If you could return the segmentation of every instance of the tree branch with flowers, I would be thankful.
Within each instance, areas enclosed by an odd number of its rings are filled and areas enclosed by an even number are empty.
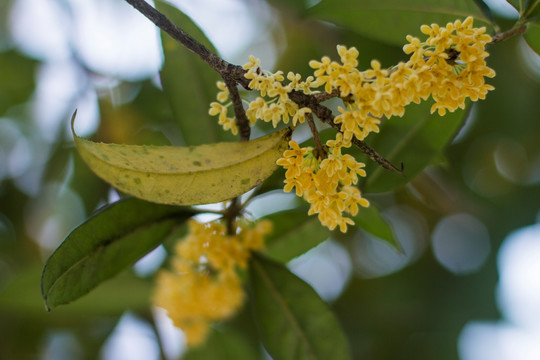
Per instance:
[[[308,62],[313,73],[305,78],[299,73],[262,70],[260,60],[251,55],[243,67],[228,63],[172,22],[165,14],[175,14],[179,11],[159,1],[154,8],[143,0],[125,0],[161,29],[167,67],[168,55],[165,33],[197,56],[219,74],[217,100],[209,104],[208,115],[217,116],[216,124],[240,137],[238,142],[220,142],[209,144],[191,144],[186,135],[186,147],[117,145],[92,142],[73,134],[78,151],[93,172],[117,189],[130,196],[101,210],[72,232],[48,260],[42,275],[42,294],[49,308],[74,301],[157,246],[180,226],[187,224],[186,235],[177,237],[178,243],[172,252],[170,269],[158,272],[154,297],[155,305],[166,309],[176,326],[183,330],[189,347],[202,346],[215,323],[233,317],[246,300],[250,303],[261,340],[269,354],[276,359],[350,359],[347,340],[337,320],[317,293],[282,265],[322,242],[335,230],[345,234],[358,227],[376,234],[400,251],[400,246],[390,228],[369,198],[370,192],[393,191],[411,180],[433,160],[462,124],[466,108],[473,102],[482,100],[495,88],[485,81],[496,74],[487,64],[488,46],[524,33],[540,10],[536,3],[531,2],[521,9],[521,18],[511,30],[488,35],[486,26],[476,27],[472,15],[482,17],[481,9],[455,6],[439,11],[464,15],[448,23],[419,25],[421,36],[403,35],[405,60],[385,69],[378,60],[372,60],[368,69],[359,70],[358,48],[336,45],[339,62],[327,56]],[[400,122],[409,112],[419,112],[425,117],[426,131],[443,125],[442,134],[434,143],[415,141],[419,129],[404,135],[416,150],[407,158],[408,147],[393,146],[381,153],[371,138],[398,135],[385,134],[385,122]],[[280,221],[289,215],[285,210],[258,220],[245,211],[252,200],[282,185],[285,192],[293,192],[309,204],[296,206],[304,212],[283,229]],[[284,233],[295,231],[302,223],[308,224],[313,238],[291,244],[283,243]],[[277,130],[250,141],[252,127],[259,127],[262,122]],[[303,143],[296,138],[296,129],[307,128],[312,138]],[[219,216],[215,221],[202,222],[192,217],[203,212]],[[222,210],[205,210],[195,205],[223,202]],[[244,293],[243,283],[248,277],[249,297]],[[162,71],[162,82],[167,93],[167,79]],[[323,1],[317,8],[323,8],[334,1]],[[99,236],[89,236],[98,229]],[[249,197],[242,196],[255,188]]]

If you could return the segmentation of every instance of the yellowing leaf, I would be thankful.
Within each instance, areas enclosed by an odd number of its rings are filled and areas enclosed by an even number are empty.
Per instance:
[[[290,134],[290,129],[284,129],[270,135],[246,142],[227,142],[188,147],[126,145],[97,143],[78,137],[74,132],[74,137],[78,152],[94,173],[119,190],[126,193],[145,200],[162,204],[179,205],[205,204],[223,201],[245,193],[262,182],[276,170],[276,162],[286,148]]]

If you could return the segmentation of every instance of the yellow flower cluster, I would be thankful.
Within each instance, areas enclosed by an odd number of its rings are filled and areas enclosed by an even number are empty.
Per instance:
[[[485,77],[495,77],[495,71],[488,67],[484,59],[490,55],[484,48],[492,40],[489,35],[485,34],[486,28],[473,28],[473,17],[468,17],[462,23],[459,19],[453,23],[449,23],[444,27],[440,27],[436,24],[421,26],[421,32],[430,37],[422,44],[419,39],[411,36],[406,36],[409,43],[403,47],[404,53],[411,54],[411,58],[408,63],[415,76],[422,80],[417,82],[415,101],[419,98],[426,99],[430,94],[435,101],[430,112],[438,111],[441,116],[445,114],[447,110],[451,112],[458,108],[464,108],[466,99],[469,98],[473,101],[484,99],[488,91],[495,88],[485,83]]]
[[[249,87],[254,90],[258,90],[261,95],[249,103],[246,110],[246,114],[252,126],[259,119],[267,122],[271,122],[275,128],[281,122],[287,124],[291,121],[294,126],[305,121],[305,115],[312,111],[306,107],[300,108],[296,103],[289,99],[289,93],[294,90],[306,93],[310,93],[311,84],[314,78],[309,76],[305,81],[301,81],[301,75],[290,72],[287,75],[288,84],[284,86],[283,82],[285,79],[281,71],[274,73],[262,72],[259,67],[261,61],[250,55],[250,62],[243,66],[247,70],[245,77],[250,80]],[[228,116],[229,98],[229,94],[223,82],[218,82],[217,87],[222,90],[217,97],[218,102],[211,102],[210,107],[209,114],[214,116],[219,114],[219,124],[223,126],[224,130],[230,130],[236,135],[238,131],[234,118]],[[270,99],[265,101],[264,96]]]
[[[162,271],[158,274],[154,296],[155,305],[165,309],[175,325],[183,330],[188,346],[196,346],[204,341],[212,323],[229,317],[234,314],[243,303],[244,294],[237,270],[246,267],[251,251],[264,248],[264,235],[271,231],[271,222],[261,221],[253,226],[245,221],[239,221],[236,235],[227,235],[225,225],[221,222],[200,223],[190,219],[188,235],[178,243],[175,249],[175,256],[172,262],[173,271]]]
[[[343,215],[343,213],[348,213],[354,216],[358,213],[359,205],[365,207],[369,206],[369,202],[361,196],[359,189],[355,185],[358,181],[358,176],[365,176],[364,164],[358,162],[350,154],[342,154],[341,150],[344,145],[342,135],[338,133],[336,140],[329,140],[326,144],[330,150],[328,155],[324,160],[314,154],[314,150],[310,147],[300,148],[297,142],[291,140],[288,145],[292,148],[284,152],[283,157],[276,162],[286,169],[286,177],[284,191],[289,192],[294,188],[297,196],[302,196],[311,204],[308,215],[317,214],[321,224],[332,230],[339,226],[341,232],[346,232],[348,224],[353,225],[353,220]]]
[[[404,46],[404,52],[410,55],[410,59],[389,69],[382,69],[379,61],[373,60],[370,69],[361,72],[356,68],[358,52],[355,48],[337,47],[341,60],[341,64],[324,57],[320,61],[310,60],[310,66],[315,69],[315,80],[312,85],[325,87],[325,91],[329,93],[334,89],[338,89],[342,98],[346,98],[346,108],[338,107],[340,115],[335,117],[334,122],[341,125],[341,130],[347,143],[354,137],[362,141],[369,133],[379,131],[378,126],[382,117],[401,116],[405,113],[405,106],[413,102],[418,103],[431,97],[436,101],[430,112],[438,111],[441,116],[448,111],[464,108],[466,99],[470,98],[474,101],[485,98],[486,93],[494,87],[485,83],[484,77],[493,77],[496,73],[486,65],[485,59],[489,54],[484,50],[491,37],[485,33],[485,28],[473,28],[473,18],[469,17],[463,22],[458,20],[443,27],[434,24],[430,26],[423,25],[420,30],[430,37],[423,43],[417,37],[407,36],[408,44]]]
[[[288,73],[286,86],[281,70],[275,73],[263,72],[259,67],[260,61],[252,56],[244,67],[250,88],[259,91],[261,95],[249,103],[246,114],[252,125],[259,119],[272,123],[275,128],[280,122],[288,124],[291,119],[294,126],[305,121],[305,116],[312,111],[308,108],[301,108],[288,97],[291,91],[299,91],[309,94],[321,87],[328,94],[338,93],[345,107],[338,107],[339,114],[332,120],[341,128],[334,142],[340,146],[329,145],[328,157],[324,154],[313,155],[312,148],[300,148],[295,142],[291,142],[291,148],[277,163],[286,168],[285,192],[295,188],[298,195],[303,195],[311,204],[310,214],[317,213],[322,223],[332,229],[339,226],[342,231],[353,221],[340,215],[344,212],[355,213],[353,204],[368,205],[355,187],[357,175],[365,176],[363,170],[359,171],[363,164],[357,163],[349,155],[341,155],[341,147],[350,147],[354,139],[363,140],[372,132],[378,132],[382,117],[403,116],[406,106],[432,97],[434,101],[430,111],[441,115],[464,107],[467,99],[474,101],[485,98],[488,91],[495,88],[485,82],[485,78],[495,76],[495,72],[486,65],[485,58],[489,55],[484,49],[491,40],[484,27],[474,29],[472,16],[462,21],[458,20],[441,27],[436,24],[422,26],[420,31],[428,37],[424,42],[410,35],[406,36],[408,43],[402,49],[410,56],[409,60],[387,69],[382,68],[381,63],[376,60],[371,61],[369,70],[361,71],[357,68],[359,51],[353,47],[337,46],[340,62],[333,61],[325,56],[319,61],[312,60],[308,63],[315,73],[302,82],[300,74]],[[217,85],[223,91],[218,94],[218,101],[211,104],[210,114],[215,115],[219,114],[220,124],[236,133],[237,129],[233,119],[227,117],[228,95],[222,83]]]
[[[214,116],[219,114],[219,125],[222,125],[225,131],[230,130],[234,135],[238,135],[238,128],[236,123],[235,118],[228,116],[228,108],[231,104],[229,101],[229,97],[230,93],[224,82],[218,81],[217,86],[221,91],[217,93],[217,98],[219,102],[211,102],[210,107],[209,114]]]

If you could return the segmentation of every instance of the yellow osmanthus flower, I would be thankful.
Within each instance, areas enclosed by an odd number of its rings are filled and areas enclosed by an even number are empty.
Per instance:
[[[225,82],[218,82],[218,86],[222,91],[218,93],[217,97],[220,102],[212,102],[210,105],[209,114],[214,116],[219,114],[219,119],[218,123],[223,126],[224,130],[230,130],[234,135],[238,135],[238,129],[235,118],[228,116],[228,105],[221,104],[227,102],[229,98],[229,91],[225,86]]]
[[[464,108],[466,99],[469,98],[473,101],[484,99],[488,91],[493,90],[493,86],[485,83],[485,77],[495,77],[495,71],[488,67],[484,59],[490,55],[484,48],[492,40],[484,28],[473,28],[473,17],[468,17],[463,21],[457,20],[453,23],[449,23],[444,27],[439,27],[436,23],[430,26],[424,25],[421,28],[422,33],[430,37],[422,44],[419,39],[411,36],[406,37],[410,44],[404,46],[404,52],[411,55],[410,65],[413,71],[424,72],[429,71],[431,76],[423,78],[426,84],[419,84],[429,91],[435,102],[431,110],[443,115],[448,111],[453,111],[458,108]]]
[[[189,234],[176,245],[171,271],[162,271],[158,274],[154,296],[155,305],[165,309],[175,325],[183,330],[189,347],[201,344],[205,339],[212,323],[233,316],[242,304],[245,296],[237,270],[246,267],[251,251],[263,249],[264,245],[264,235],[271,231],[271,222],[261,221],[253,225],[242,219],[238,221],[236,235],[227,235],[225,223],[220,222],[200,223],[195,220],[189,220]]]
[[[365,176],[364,164],[357,162],[350,154],[342,154],[341,149],[344,145],[343,135],[339,133],[335,140],[329,140],[326,144],[329,150],[328,156],[324,159],[316,158],[312,147],[301,148],[296,141],[290,140],[289,145],[291,149],[284,152],[283,156],[276,163],[286,169],[284,191],[289,192],[295,189],[297,195],[302,197],[311,204],[308,215],[317,214],[321,224],[332,230],[339,226],[341,232],[346,232],[348,225],[354,225],[353,219],[344,216],[344,212],[355,216],[358,212],[358,206],[369,207],[369,202],[361,196],[360,191],[354,186],[358,181],[358,176]]]
[[[377,132],[382,117],[403,116],[406,105],[426,100],[431,96],[435,102],[430,111],[441,115],[465,106],[465,101],[469,98],[474,101],[485,98],[486,93],[494,87],[485,83],[485,77],[493,77],[496,73],[486,65],[485,58],[489,55],[484,48],[491,40],[484,27],[474,29],[472,16],[463,21],[457,20],[442,27],[436,24],[421,26],[421,32],[429,37],[424,41],[410,35],[406,36],[408,42],[403,49],[410,59],[386,70],[378,60],[371,61],[369,69],[361,72],[358,68],[358,51],[355,47],[336,46],[341,62],[336,62],[325,56],[320,61],[312,60],[308,63],[314,70],[313,75],[302,81],[300,75],[289,72],[286,77],[289,83],[284,85],[283,71],[273,73],[260,70],[260,60],[250,56],[248,63],[243,66],[246,71],[245,77],[250,80],[249,87],[260,92],[261,96],[250,102],[246,111],[252,125],[259,119],[272,123],[275,128],[280,122],[288,124],[291,117],[294,126],[305,121],[305,116],[312,111],[308,107],[300,108],[287,96],[292,90],[309,94],[322,87],[324,92],[331,93],[337,89],[341,97],[346,99],[346,108],[339,108],[341,114],[335,117],[335,124],[341,124],[341,131],[348,142],[354,137],[362,141],[370,132]],[[218,107],[218,103],[211,103],[211,115],[219,115],[220,124],[234,132],[238,131],[224,108]],[[218,99],[221,104],[228,102],[228,91],[220,81]]]
[[[303,81],[300,75],[289,72],[286,77],[289,83],[284,83],[285,77],[282,71],[274,73],[261,70],[259,60],[252,56],[243,67],[246,71],[245,77],[250,80],[249,87],[262,95],[249,103],[246,114],[252,125],[258,120],[272,123],[275,128],[281,123],[287,124],[292,120],[293,126],[303,123],[312,110],[307,107],[301,108],[288,97],[293,90],[309,94],[319,92],[340,95],[345,106],[338,106],[338,114],[333,121],[340,129],[336,143],[330,144],[328,156],[323,159],[315,158],[312,148],[304,148],[299,152],[299,146],[294,142],[290,143],[292,150],[285,153],[277,163],[287,169],[284,190],[288,192],[294,189],[298,196],[303,196],[311,205],[310,213],[317,214],[322,223],[332,229],[338,226],[343,232],[353,220],[343,217],[343,213],[357,214],[358,205],[369,206],[367,202],[353,186],[358,180],[358,175],[365,176],[361,165],[349,156],[341,154],[341,148],[350,146],[355,139],[363,140],[372,132],[378,133],[382,119],[394,116],[403,116],[407,105],[424,101],[431,97],[435,101],[430,110],[441,115],[464,107],[467,99],[474,101],[485,98],[487,92],[495,88],[485,82],[485,78],[493,77],[496,73],[487,66],[485,59],[489,55],[485,48],[491,40],[484,27],[478,28],[473,27],[473,18],[469,17],[462,21],[458,20],[443,27],[436,24],[421,26],[421,32],[428,38],[423,41],[410,35],[406,36],[407,44],[402,47],[409,60],[385,69],[379,61],[372,60],[368,69],[358,70],[358,49],[337,45],[340,62],[332,60],[325,55],[320,61],[312,60],[308,62],[314,73]],[[229,120],[223,106],[218,103],[212,103],[210,113],[219,116],[220,122],[227,130],[238,131]],[[217,84],[221,91],[217,96],[222,105],[228,101],[224,86]]]

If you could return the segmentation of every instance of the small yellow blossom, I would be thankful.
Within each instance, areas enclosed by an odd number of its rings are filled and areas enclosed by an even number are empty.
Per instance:
[[[227,88],[225,83],[221,81],[218,81],[217,84],[218,89],[222,90],[217,94],[217,100],[222,103],[226,103],[229,99],[229,95],[230,95],[228,88]]]

